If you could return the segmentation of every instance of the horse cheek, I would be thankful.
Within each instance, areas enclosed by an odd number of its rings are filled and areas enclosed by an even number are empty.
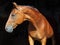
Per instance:
[[[21,24],[23,22],[23,18],[19,18],[19,20],[18,18],[16,22],[19,24]]]

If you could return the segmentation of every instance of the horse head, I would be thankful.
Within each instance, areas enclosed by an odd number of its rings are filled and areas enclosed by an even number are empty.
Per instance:
[[[20,7],[14,2],[13,4],[14,4],[16,8],[13,9],[10,14],[5,26],[5,30],[10,33],[14,31],[12,30],[15,29],[19,23],[20,25],[24,20],[25,16],[22,11],[23,10],[18,8]]]

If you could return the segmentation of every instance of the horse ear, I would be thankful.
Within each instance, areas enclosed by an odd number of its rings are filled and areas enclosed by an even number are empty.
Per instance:
[[[13,4],[17,9],[18,4],[17,6],[16,2],[13,2]]]

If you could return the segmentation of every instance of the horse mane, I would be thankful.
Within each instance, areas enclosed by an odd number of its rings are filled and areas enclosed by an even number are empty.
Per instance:
[[[31,6],[23,6],[26,7],[25,10],[28,10],[23,13],[27,14],[33,18],[35,18],[33,19],[37,21],[35,22],[39,22],[42,18],[43,17],[44,18],[43,14],[39,12],[40,11],[36,8]],[[42,16],[42,17],[41,18],[41,16]]]
[[[32,6],[25,6],[26,8],[31,10],[37,13],[40,13],[38,9]]]

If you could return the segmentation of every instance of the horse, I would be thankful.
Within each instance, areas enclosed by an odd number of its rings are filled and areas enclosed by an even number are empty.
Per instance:
[[[5,31],[9,32],[7,33],[12,33],[13,32],[13,28],[14,29],[20,24],[27,20],[29,21],[28,30],[28,37],[29,43],[30,45],[34,45],[34,40],[38,40],[42,45],[46,45],[47,39],[53,37],[54,34],[52,26],[50,24],[45,17],[45,15],[44,17],[42,13],[39,12],[41,11],[37,11],[39,10],[31,6],[21,5],[17,5],[17,3],[13,2],[14,7],[11,12],[5,26]]]

